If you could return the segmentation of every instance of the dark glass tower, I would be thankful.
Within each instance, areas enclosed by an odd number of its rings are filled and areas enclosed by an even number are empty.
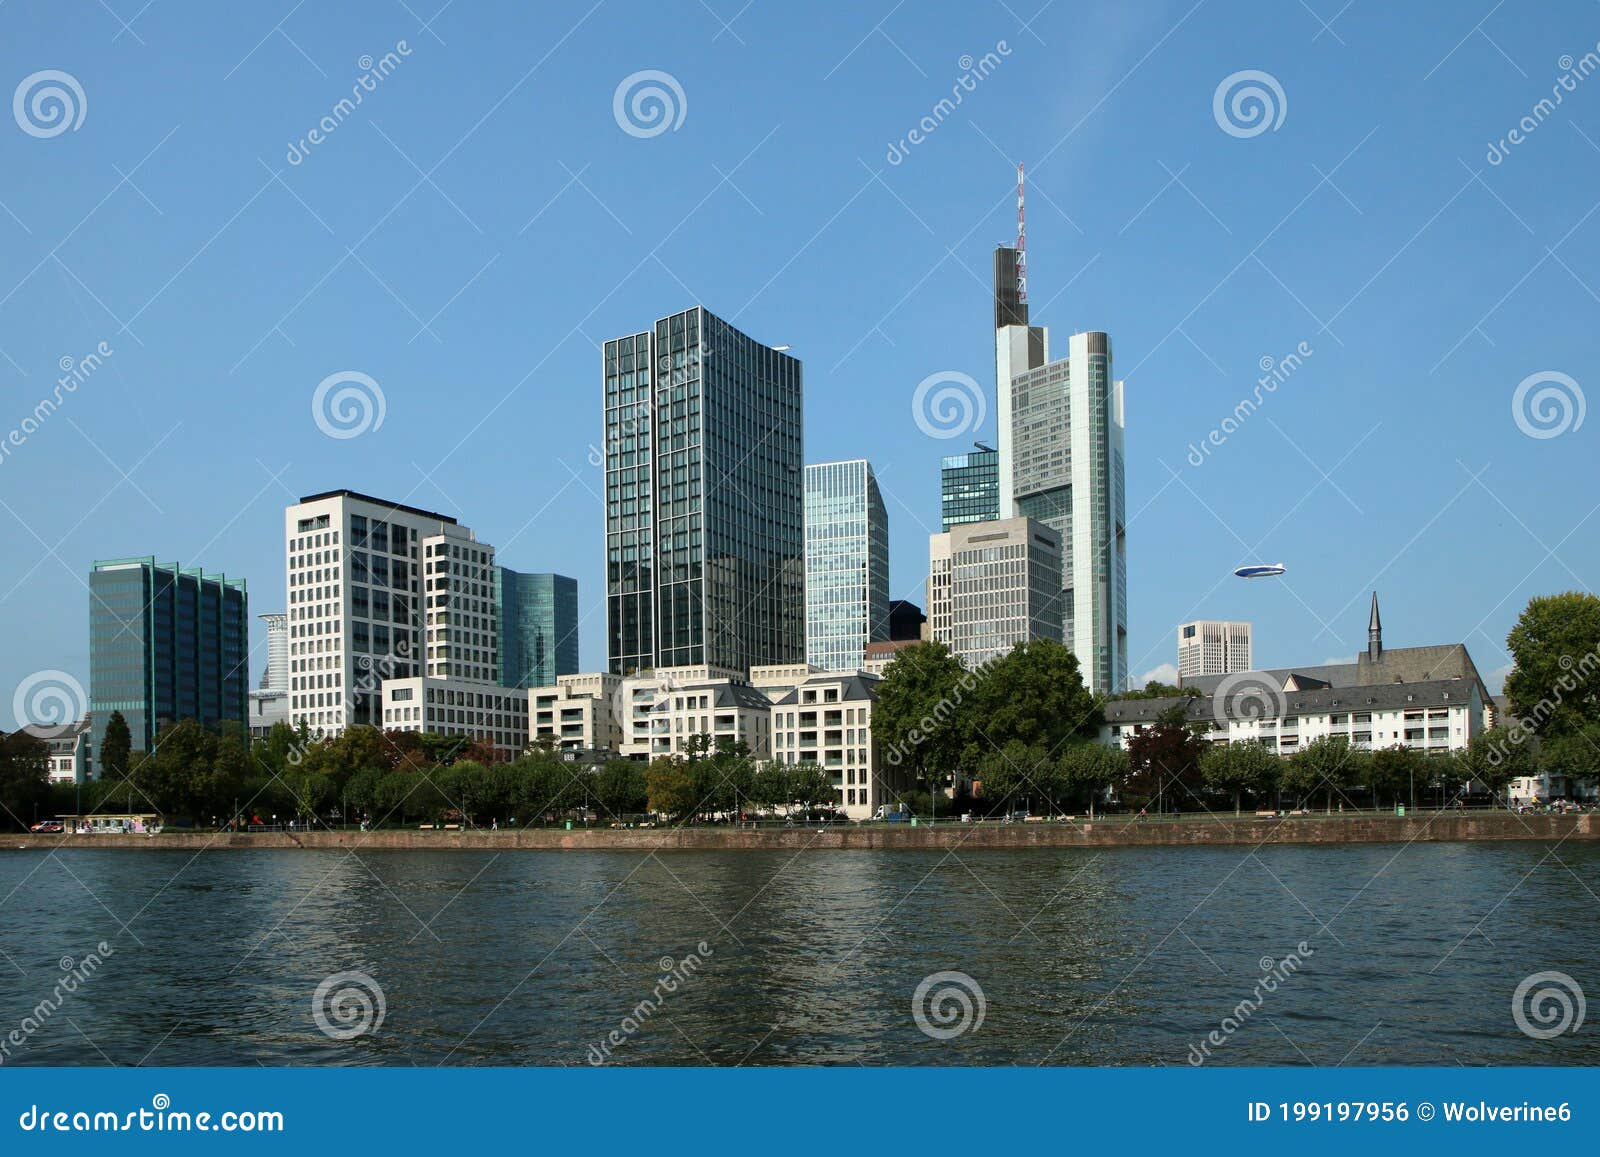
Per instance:
[[[150,750],[161,725],[192,717],[210,728],[227,720],[248,723],[248,610],[245,580],[181,569],[177,564],[160,564],[152,557],[96,562],[89,577],[90,617],[92,751],[99,751],[111,712],[120,710],[129,725],[133,750]]]
[[[954,526],[965,523],[996,520],[999,516],[999,484],[998,451],[981,448],[964,454],[944,457],[941,464],[942,529],[947,532]]]
[[[579,670],[577,584],[574,578],[548,573],[523,573],[498,566],[495,584],[495,608],[499,635],[500,685],[519,689],[554,685],[557,675],[574,674]]]
[[[603,350],[608,651],[612,673],[699,664],[742,670],[752,665],[800,662],[805,650],[802,412],[802,374],[799,360],[752,339],[698,306],[659,320],[652,330],[605,342]]]

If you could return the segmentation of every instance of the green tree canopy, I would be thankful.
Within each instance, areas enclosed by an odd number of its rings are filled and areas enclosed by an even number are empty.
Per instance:
[[[1247,793],[1260,797],[1269,797],[1276,788],[1282,773],[1282,759],[1259,743],[1243,742],[1210,745],[1200,756],[1200,771],[1207,786],[1231,795],[1236,816],[1242,811],[1242,797]]]
[[[1600,597],[1583,591],[1531,598],[1506,638],[1515,665],[1503,684],[1514,717],[1537,735],[1555,737],[1578,733],[1591,723],[1600,722]]]

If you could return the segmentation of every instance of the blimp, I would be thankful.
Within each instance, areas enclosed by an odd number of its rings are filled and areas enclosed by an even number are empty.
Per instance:
[[[1233,573],[1238,577],[1248,579],[1278,576],[1285,573],[1286,567],[1281,563],[1273,564],[1256,564],[1239,567]]]

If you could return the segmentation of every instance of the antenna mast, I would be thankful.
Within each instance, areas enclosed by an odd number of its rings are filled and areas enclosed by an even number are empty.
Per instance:
[[[1024,165],[1019,162],[1017,169],[1017,210],[1018,224],[1016,250],[1016,263],[1017,295],[1019,303],[1026,303],[1027,297],[1026,246],[1024,196]]]

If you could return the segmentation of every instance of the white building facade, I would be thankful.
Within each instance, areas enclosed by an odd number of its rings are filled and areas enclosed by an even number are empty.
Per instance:
[[[383,680],[383,718],[380,725],[386,730],[425,732],[485,743],[503,759],[514,759],[527,748],[529,732],[529,696],[525,690],[477,681],[417,676]]]
[[[930,536],[930,567],[927,591],[930,638],[945,644],[972,669],[1021,642],[1039,638],[1062,639],[1061,539],[1052,529],[1027,517],[957,525],[947,532]]]
[[[1219,675],[1251,670],[1252,664],[1252,631],[1250,622],[1211,620],[1198,620],[1180,625],[1178,629],[1178,648],[1177,667],[1180,681],[1200,676]]]

